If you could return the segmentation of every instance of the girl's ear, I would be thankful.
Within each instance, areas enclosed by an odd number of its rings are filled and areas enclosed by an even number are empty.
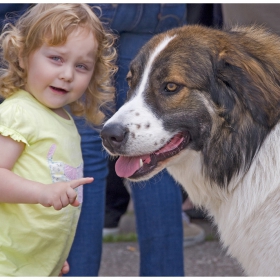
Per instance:
[[[20,68],[24,69],[25,67],[24,61],[22,57],[19,57],[19,64]]]
[[[23,69],[25,69],[25,61],[22,55],[22,50],[21,52],[20,50],[18,59],[19,63],[19,66]]]

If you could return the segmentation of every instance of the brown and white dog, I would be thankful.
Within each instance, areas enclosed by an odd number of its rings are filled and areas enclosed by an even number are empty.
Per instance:
[[[130,87],[127,101],[113,117],[106,122],[101,133],[104,147],[111,155],[120,156],[116,165],[116,170],[119,176],[128,178],[133,181],[146,180],[165,168],[185,188],[193,203],[207,209],[218,226],[222,242],[232,256],[236,257],[242,265],[248,275],[263,276],[280,276],[280,86],[280,38],[258,27],[234,28],[228,31],[216,30],[200,26],[185,26],[155,36],[144,46],[132,62],[127,78]]]

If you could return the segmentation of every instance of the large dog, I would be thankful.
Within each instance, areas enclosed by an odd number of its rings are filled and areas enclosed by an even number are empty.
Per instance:
[[[217,30],[199,26],[185,26],[155,36],[143,47],[131,64],[127,79],[129,85],[128,100],[113,117],[106,122],[101,133],[103,144],[110,154],[120,156],[116,164],[117,175],[136,181],[146,180],[165,168],[185,188],[193,203],[207,209],[218,226],[222,242],[227,247],[230,254],[238,259],[248,275],[269,276],[280,276],[280,76],[280,38],[265,30],[255,27],[237,27],[227,31]]]

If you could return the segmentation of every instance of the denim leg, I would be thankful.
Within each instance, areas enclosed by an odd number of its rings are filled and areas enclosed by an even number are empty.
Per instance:
[[[172,177],[165,170],[156,176],[148,181],[131,184],[132,194],[136,218],[136,222],[140,252],[140,276],[184,276],[183,245],[183,233],[181,213],[181,209],[182,199],[180,186],[176,184]]]
[[[105,189],[106,191],[106,177],[108,173],[107,160],[107,156],[103,150],[98,132],[87,126],[81,121],[75,120],[82,139],[82,150],[84,161],[84,176],[94,177],[94,181],[90,184],[84,185],[84,193],[82,209],[73,245],[69,255],[68,260],[70,267],[70,272],[65,276],[98,276],[101,259],[102,249],[102,232],[104,221]]]

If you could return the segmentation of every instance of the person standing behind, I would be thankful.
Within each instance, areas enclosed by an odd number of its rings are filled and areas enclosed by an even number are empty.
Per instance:
[[[105,32],[98,18],[86,4],[37,4],[26,12],[15,24],[6,25],[1,37],[1,57],[4,64],[0,74],[0,95],[6,99],[0,106],[0,192],[0,218],[1,222],[0,245],[0,276],[57,276],[68,272],[69,268],[66,261],[75,233],[83,198],[82,185],[93,182],[93,178],[83,178],[83,163],[80,145],[80,138],[73,119],[64,107],[69,105],[73,114],[82,115],[91,123],[101,123],[104,114],[99,110],[100,105],[112,99],[113,88],[109,83],[115,68],[113,62],[115,58],[112,35]]]

